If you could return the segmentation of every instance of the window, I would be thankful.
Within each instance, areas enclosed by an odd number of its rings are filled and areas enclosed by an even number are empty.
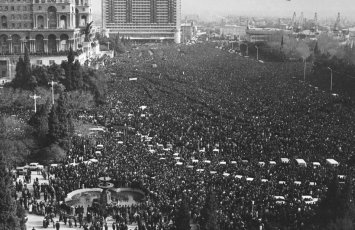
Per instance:
[[[5,8],[5,11],[8,11],[8,6],[5,6],[4,10]]]
[[[51,65],[55,64],[55,61],[53,60],[49,60],[49,65]]]
[[[13,7],[15,6],[11,6],[11,11],[14,11],[15,8]]]
[[[25,6],[23,6],[23,11],[27,11],[27,7]]]
[[[63,11],[65,8],[65,6],[62,6]]]
[[[21,28],[21,23],[18,23],[18,28]]]
[[[2,5],[1,7],[0,5],[0,11],[4,10],[3,9]]]
[[[37,60],[36,63],[38,65],[42,65],[42,60]]]
[[[24,23],[24,28],[27,28],[27,23]]]
[[[12,28],[15,28],[15,23],[12,23]]]
[[[15,15],[12,14],[11,16],[11,20],[15,20]]]
[[[39,5],[38,10],[42,10],[42,7],[40,6]]]
[[[23,16],[24,21],[25,20],[27,19],[27,15],[25,13]]]
[[[18,6],[17,7],[17,11],[21,11],[20,7],[21,8],[22,7]]]

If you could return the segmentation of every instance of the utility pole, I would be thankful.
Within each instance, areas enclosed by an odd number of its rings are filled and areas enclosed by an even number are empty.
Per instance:
[[[34,99],[34,106],[35,110],[34,110],[36,114],[37,110],[37,98],[41,98],[41,97],[35,94],[33,96],[29,96]]]
[[[53,80],[49,83],[51,86],[52,99],[52,103],[54,106],[54,85],[58,83],[56,82],[53,81]]]
[[[331,77],[330,86],[330,90],[332,93],[333,83],[333,71],[329,66],[328,68],[331,72]]]
[[[259,59],[259,55],[258,46],[255,46],[255,47],[257,50],[257,62]]]

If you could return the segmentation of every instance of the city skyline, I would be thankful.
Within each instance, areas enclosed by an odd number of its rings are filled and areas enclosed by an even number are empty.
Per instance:
[[[329,18],[336,18],[338,12],[340,12],[342,17],[355,20],[355,15],[352,13],[355,12],[355,4],[353,4],[353,0],[341,0],[337,1],[331,0],[255,0],[242,1],[238,0],[221,0],[217,1],[213,0],[182,0],[182,15],[191,14],[199,14],[202,18],[214,15],[238,15],[249,16],[272,17],[292,17],[294,11],[298,15],[303,11],[306,18],[313,18],[315,12],[317,12],[320,19]],[[101,1],[97,0],[93,0],[93,10],[95,14],[101,14]]]

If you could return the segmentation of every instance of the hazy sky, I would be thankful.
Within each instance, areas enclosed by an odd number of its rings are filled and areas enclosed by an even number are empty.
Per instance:
[[[307,18],[313,18],[314,12],[318,12],[318,18],[332,17],[336,18],[338,12],[340,12],[342,16],[349,18],[355,19],[355,0],[289,0],[291,1],[283,0],[182,0],[182,14],[194,14],[194,13],[203,15],[224,14],[239,15],[262,16],[292,17],[294,10],[299,16],[302,11]],[[101,5],[101,0],[92,0],[94,6],[93,9],[95,13],[100,13]]]

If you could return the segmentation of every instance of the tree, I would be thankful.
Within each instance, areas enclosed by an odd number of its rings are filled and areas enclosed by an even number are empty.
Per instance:
[[[48,130],[48,138],[52,143],[55,142],[59,141],[60,137],[61,139],[61,134],[60,125],[58,117],[55,106],[53,106],[49,115],[48,124],[49,129]]]
[[[24,224],[24,213],[20,206],[16,202],[12,196],[13,192],[13,183],[12,178],[9,172],[8,167],[6,164],[2,154],[0,156],[0,187],[1,185],[0,194],[0,223],[1,229],[22,229],[21,223]]]
[[[49,129],[48,124],[49,119],[48,119],[51,108],[51,103],[50,99],[47,99],[46,103],[40,107],[40,108],[37,112],[37,113],[32,116],[29,122],[29,124],[35,128],[35,134],[40,145],[46,145],[47,141],[48,133]]]
[[[189,230],[190,228],[190,219],[189,210],[186,199],[184,196],[180,205],[176,211],[174,223],[175,223],[175,229],[178,230]]]
[[[201,211],[201,218],[200,222],[201,230],[219,230],[219,226],[217,222],[217,210],[216,212],[217,207],[215,199],[215,195],[213,191],[209,191],[209,192],[206,199],[205,204],[202,210]]]

